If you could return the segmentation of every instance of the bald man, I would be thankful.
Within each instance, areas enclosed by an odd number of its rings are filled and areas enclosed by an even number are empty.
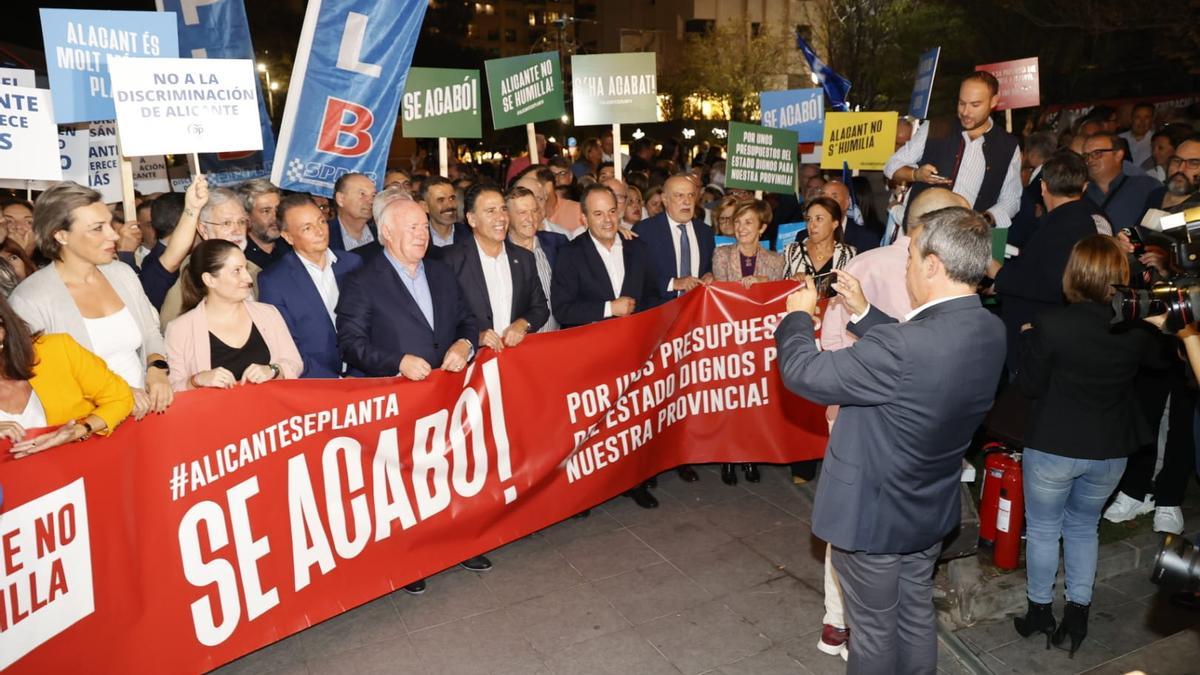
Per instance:
[[[842,210],[843,217],[842,219],[843,237],[844,242],[854,247],[858,253],[873,249],[879,246],[881,234],[870,230],[865,224],[859,224],[849,219],[852,202],[850,188],[844,183],[839,180],[830,180],[821,187],[821,195],[832,199],[838,203]]]
[[[844,294],[850,285],[858,285],[870,304],[892,317],[903,318],[915,308],[906,288],[906,271],[909,241],[920,233],[920,220],[925,214],[944,208],[956,206],[970,208],[965,198],[944,188],[935,187],[923,191],[909,207],[912,214],[908,230],[898,236],[894,243],[862,253],[852,259],[839,274],[834,286],[840,293],[830,301],[822,323],[821,348],[830,351],[848,347],[858,339],[846,329],[852,317],[845,304]],[[831,655],[841,655],[844,659],[848,635],[841,592],[830,558],[830,551],[827,545],[824,586],[825,604],[824,626],[818,646],[818,650]],[[838,406],[828,406],[826,416],[831,429],[837,415]]]

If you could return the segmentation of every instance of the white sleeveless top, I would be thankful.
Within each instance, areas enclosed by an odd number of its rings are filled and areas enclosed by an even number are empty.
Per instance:
[[[31,389],[29,398],[23,412],[14,414],[0,409],[0,421],[15,422],[25,429],[33,429],[47,426],[45,411],[36,392]]]
[[[109,369],[124,379],[131,388],[138,389],[144,387],[145,367],[137,352],[142,345],[142,335],[137,323],[126,306],[119,311],[102,318],[82,318],[92,346],[92,352],[105,361]]]

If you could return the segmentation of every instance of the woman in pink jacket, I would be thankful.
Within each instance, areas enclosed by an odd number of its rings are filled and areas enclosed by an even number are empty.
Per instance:
[[[186,312],[167,325],[166,338],[171,384],[176,391],[204,387],[229,388],[239,383],[257,384],[271,380],[297,378],[302,369],[302,361],[284,320],[276,307],[251,300],[252,281],[248,272],[246,258],[238,246],[223,240],[203,241],[193,252],[182,282],[183,308]]]

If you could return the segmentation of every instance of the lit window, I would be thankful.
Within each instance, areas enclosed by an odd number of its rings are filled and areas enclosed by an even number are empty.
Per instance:
[[[531,26],[537,26],[537,16],[536,12],[529,11],[528,14],[528,24]]]

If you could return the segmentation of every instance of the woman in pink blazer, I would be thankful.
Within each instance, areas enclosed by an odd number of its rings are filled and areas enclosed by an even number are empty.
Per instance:
[[[204,387],[229,388],[238,383],[256,384],[272,380],[297,378],[302,370],[302,360],[282,316],[274,306],[250,300],[252,284],[244,254],[237,245],[223,240],[207,240],[195,248],[183,278],[182,287],[184,313],[168,325],[166,331],[167,354],[172,388],[177,391]]]
[[[785,261],[782,255],[762,248],[760,239],[772,217],[771,206],[761,199],[738,203],[732,213],[733,228],[737,243],[718,247],[714,252],[712,270],[716,281],[739,281],[747,287],[754,283],[783,279]]]

